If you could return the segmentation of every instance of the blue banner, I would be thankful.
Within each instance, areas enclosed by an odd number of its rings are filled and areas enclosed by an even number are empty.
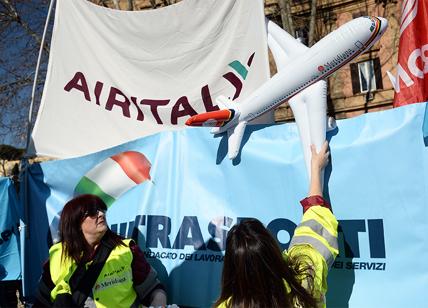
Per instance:
[[[191,307],[209,307],[218,296],[226,236],[230,227],[243,217],[256,217],[265,223],[285,250],[303,212],[298,202],[307,195],[308,183],[297,128],[293,123],[266,127],[255,126],[247,130],[240,155],[234,162],[227,159],[227,136],[213,137],[205,127],[162,133],[94,154],[79,158],[41,163],[32,166],[29,171],[30,228],[31,258],[28,284],[34,289],[51,241],[56,238],[58,216],[65,202],[89,183],[102,189],[112,203],[106,215],[112,229],[125,236],[135,238],[168,289],[169,302]],[[428,299],[425,290],[428,283],[428,206],[428,151],[424,144],[422,128],[426,104],[415,104],[391,110],[369,114],[338,122],[338,128],[330,134],[331,164],[326,168],[325,192],[340,223],[339,241],[340,253],[329,275],[328,307],[423,307]],[[104,178],[96,177],[100,168],[107,168],[119,160],[109,158],[125,151],[132,151],[142,154],[150,163],[149,178],[132,187],[126,186],[123,173],[115,167]],[[108,187],[109,183],[116,187],[129,187],[120,193]]]
[[[9,178],[0,177],[0,281],[20,279],[21,273],[19,248],[19,233],[18,229],[19,223],[18,206],[19,206],[15,189],[12,182]]]

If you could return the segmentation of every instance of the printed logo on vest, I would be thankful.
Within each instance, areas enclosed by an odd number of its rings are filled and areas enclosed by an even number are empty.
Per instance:
[[[126,283],[131,280],[131,275],[128,271],[128,273],[124,273],[123,275],[114,277],[110,277],[101,281],[97,282],[94,287],[94,291],[98,292],[108,288],[115,287],[120,284],[122,284]],[[108,276],[108,274],[107,274],[103,276]]]

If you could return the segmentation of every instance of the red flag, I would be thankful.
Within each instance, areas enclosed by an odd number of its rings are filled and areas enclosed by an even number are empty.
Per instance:
[[[398,56],[397,73],[395,77],[388,72],[388,74],[394,86],[395,90],[394,101],[393,105],[396,107],[408,104],[428,101],[428,5],[428,1],[422,0],[403,0],[400,30],[399,52]]]

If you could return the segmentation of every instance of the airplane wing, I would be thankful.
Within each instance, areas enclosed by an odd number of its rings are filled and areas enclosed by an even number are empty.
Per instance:
[[[308,177],[310,178],[311,172],[310,164],[311,158],[310,144],[315,144],[317,151],[319,151],[326,138],[326,128],[327,122],[326,107],[327,84],[325,80],[321,80],[307,88],[289,100],[289,104],[292,110],[299,133]]]
[[[242,140],[247,124],[246,120],[238,123],[238,125],[232,127],[227,130],[228,138],[228,156],[231,160],[236,158],[239,152],[241,145]]]
[[[307,172],[310,179],[310,166],[311,156],[310,145],[314,144],[319,151],[325,139],[327,119],[326,114],[326,104],[327,86],[325,80],[320,80],[295,96],[288,101],[293,113],[299,132]],[[281,71],[287,62],[291,60],[296,56],[306,52],[309,48],[293,37],[287,32],[271,21],[267,21],[268,39],[268,44],[274,58],[278,71]]]
[[[266,26],[268,34],[268,45],[271,51],[275,61],[278,71],[280,71],[288,61],[296,56],[300,55],[306,51],[309,48],[303,44],[283,29],[270,20],[266,19]]]

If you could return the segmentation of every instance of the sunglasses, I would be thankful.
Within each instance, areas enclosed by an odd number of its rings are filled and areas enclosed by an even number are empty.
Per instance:
[[[106,209],[95,208],[95,207],[87,210],[84,214],[84,218],[88,217],[95,218],[99,215],[100,212],[104,214],[106,213]]]

